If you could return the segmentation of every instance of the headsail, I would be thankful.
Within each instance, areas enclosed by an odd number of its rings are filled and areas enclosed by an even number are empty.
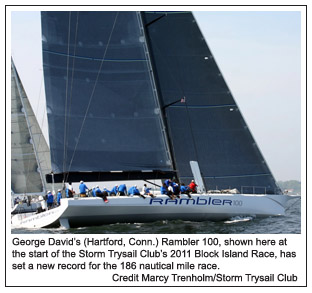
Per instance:
[[[138,12],[85,12],[41,12],[42,28],[43,60],[52,166],[54,172],[63,174],[63,179],[68,179],[67,174],[83,175],[76,172],[95,172],[94,175],[87,173],[89,180],[105,180],[105,171],[111,181],[111,171],[124,171],[125,177],[127,172],[155,171],[172,172],[172,167],[156,91],[140,16]]]
[[[51,186],[46,186],[44,178],[44,174],[51,172],[50,155],[49,150],[46,142],[28,99],[12,59],[11,70],[11,179],[12,191],[16,194],[28,194],[33,193],[38,194],[46,191],[47,188],[51,188]]]
[[[145,24],[150,50],[159,88],[161,102],[165,113],[175,163],[180,181],[189,181],[193,178],[189,162],[198,161],[206,187],[210,189],[238,188],[242,193],[277,193],[279,189],[259,149],[248,128],[230,91],[219,69],[191,12],[143,12],[142,16]]]

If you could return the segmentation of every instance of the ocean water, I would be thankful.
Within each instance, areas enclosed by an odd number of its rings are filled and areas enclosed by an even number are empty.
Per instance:
[[[214,222],[209,221],[201,222],[196,222],[176,220],[172,221],[158,221],[150,223],[121,223],[91,227],[85,227],[69,229],[60,228],[42,229],[12,229],[12,234],[28,234],[32,233],[37,234],[301,234],[301,199],[295,199],[287,203],[288,205],[285,216],[276,217],[258,218],[247,217],[241,218],[237,217],[226,221]]]

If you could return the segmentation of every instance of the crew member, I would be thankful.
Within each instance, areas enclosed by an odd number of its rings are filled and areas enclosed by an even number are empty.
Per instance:
[[[180,187],[178,183],[174,182],[173,181],[172,186],[174,196],[178,197],[179,199],[180,197]]]
[[[47,198],[47,203],[48,209],[51,209],[53,206],[54,201],[54,197],[51,191],[48,191]]]
[[[145,198],[145,196],[141,194],[137,187],[137,185],[134,185],[136,186],[132,186],[128,191],[128,193],[130,196],[137,195],[138,195],[144,198]]]
[[[57,198],[57,206],[60,206],[60,202],[62,197],[61,189],[58,189]]]
[[[80,181],[79,189],[80,193],[80,197],[85,197],[87,196],[88,188],[84,182],[82,181]]]
[[[144,184],[143,188],[142,189],[142,194],[145,195],[151,196],[153,198],[155,197],[151,191],[151,188],[149,188],[148,189],[147,184]]]
[[[173,200],[175,198],[173,190],[173,186],[171,185],[169,185],[167,189],[167,195]]]
[[[110,193],[110,191],[105,187],[104,186],[102,193],[105,191],[105,193],[106,191],[108,196]]]
[[[118,193],[118,185],[115,185],[111,191],[110,192],[110,196],[116,196]]]
[[[97,187],[93,187],[92,189],[92,193],[91,191],[93,197],[96,197],[96,190],[95,192],[96,188]]]
[[[167,195],[168,193],[166,182],[165,184],[164,182],[160,189],[161,193],[162,194],[163,194]]]
[[[197,193],[197,186],[194,180],[192,180],[188,187],[189,187],[191,193]]]
[[[104,187],[103,191],[102,192],[100,197],[102,197],[105,203],[108,203],[108,199],[107,198],[109,194],[109,190]]]
[[[190,191],[187,185],[186,187],[184,183],[181,183],[180,190],[181,194],[187,194],[189,198],[191,198]]]
[[[127,189],[125,184],[122,184],[118,186],[118,192],[120,196],[124,196],[127,195]]]
[[[72,198],[74,196],[75,192],[73,189],[72,184],[72,182],[68,182],[68,186],[65,191],[66,193],[66,197],[68,198]]]
[[[95,196],[100,196],[101,198],[102,193],[99,187],[99,185],[96,185],[95,190],[94,188],[94,192]]]
[[[171,179],[169,179],[165,180],[164,184],[165,183],[167,187],[172,186],[173,182],[172,183]]]

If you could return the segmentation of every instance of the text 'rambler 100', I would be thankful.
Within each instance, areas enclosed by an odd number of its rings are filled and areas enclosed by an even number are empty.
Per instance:
[[[168,198],[164,199],[160,198],[151,198],[150,201],[150,205],[174,205],[172,204],[179,205],[220,205],[222,206],[227,205],[231,206],[235,204],[233,204],[233,200],[227,199],[221,199],[209,197],[210,198],[203,198],[198,197],[194,198],[186,198],[172,199]],[[238,201],[241,203],[238,205],[242,206],[242,201]]]

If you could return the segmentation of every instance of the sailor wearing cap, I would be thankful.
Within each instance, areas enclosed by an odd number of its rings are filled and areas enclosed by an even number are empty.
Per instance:
[[[128,194],[131,196],[135,195],[139,195],[143,197],[144,199],[145,197],[145,196],[140,194],[140,192],[137,187],[137,185],[134,185],[136,186],[132,186],[128,191]]]
[[[112,196],[116,196],[118,192],[118,185],[115,185],[111,191],[110,192],[111,197]]]
[[[118,191],[120,196],[128,195],[127,194],[127,189],[125,184],[121,184],[120,186],[119,184]]]
[[[197,188],[196,190],[197,185],[193,179],[189,185],[188,184],[189,190],[193,193],[197,193]]]
[[[62,197],[61,189],[58,189],[57,198],[57,205],[60,206],[60,202]]]
[[[93,187],[92,188],[92,196],[95,197],[96,197],[96,190],[95,192],[96,188],[95,186]]]
[[[84,197],[88,196],[85,194],[87,194],[88,188],[84,182],[82,181],[80,181],[79,189],[80,193],[80,197]]]
[[[96,185],[95,190],[94,188],[95,196],[101,196],[102,193],[99,187],[99,185]]]
[[[47,196],[47,201],[48,209],[52,208],[53,206],[54,201],[54,197],[51,191],[48,191]]]

